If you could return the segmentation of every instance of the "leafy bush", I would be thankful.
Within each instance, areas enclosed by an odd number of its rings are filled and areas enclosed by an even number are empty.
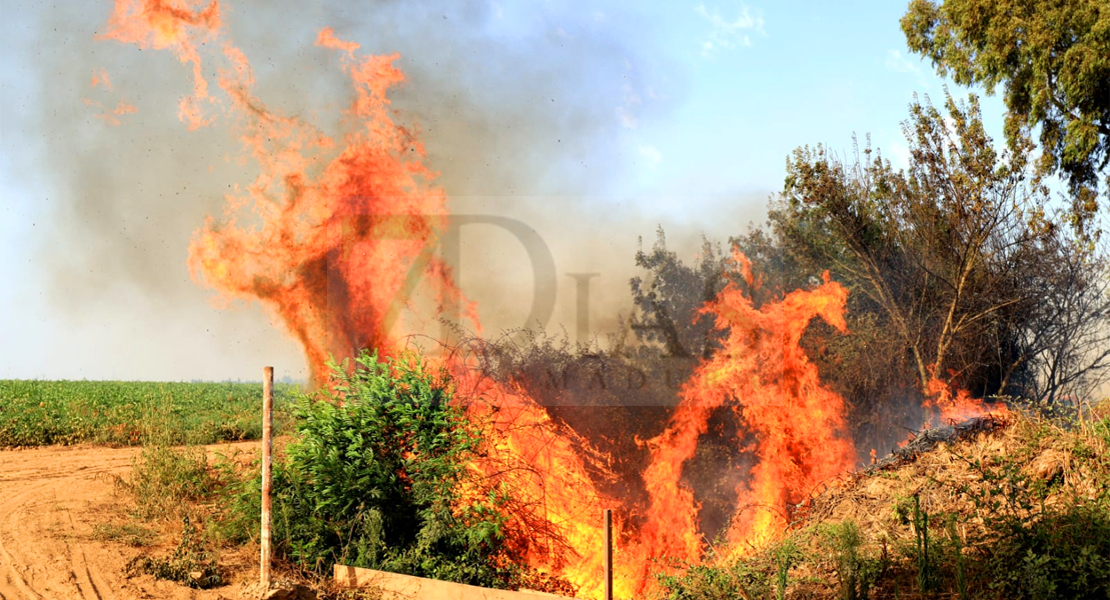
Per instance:
[[[789,581],[789,571],[791,567],[800,557],[800,552],[794,540],[788,538],[776,546],[772,548],[771,552],[774,559],[776,571],[776,600],[784,600]]]
[[[991,547],[988,563],[990,587],[1002,592],[1004,596],[1017,599],[1046,600],[1053,598],[1106,598],[1110,590],[1110,512],[1085,502],[1078,505],[1051,511],[1027,523],[1009,523],[1007,535]]]
[[[514,587],[528,574],[514,563],[505,543],[504,520],[498,509],[505,498],[496,492],[461,494],[467,481],[469,458],[481,450],[481,438],[460,407],[452,405],[452,386],[446,373],[429,368],[415,354],[387,360],[363,351],[353,366],[332,364],[329,385],[315,396],[303,396],[295,410],[298,438],[288,447],[285,459],[274,463],[274,542],[277,551],[310,571],[325,572],[338,563],[492,587]],[[231,537],[246,537],[258,521],[258,478],[238,486],[224,520]]]
[[[738,598],[767,598],[772,588],[770,576],[761,569],[755,567],[742,560],[729,565],[718,565],[708,564],[691,566],[681,575],[659,575],[658,579],[668,600],[732,600]]]
[[[984,568],[989,587],[1011,598],[1037,600],[1051,598],[1105,598],[1110,591],[1110,459],[1106,451],[1107,439],[1099,434],[1108,422],[1104,417],[1087,423],[1069,424],[1067,431],[1047,420],[1026,420],[1017,425],[1025,443],[1006,455],[973,460],[969,463],[985,485],[965,489],[985,527],[992,533],[983,545],[986,557]],[[1045,467],[1035,469],[1036,459],[1047,451],[1056,452],[1061,465],[1054,469]],[[1078,488],[1068,482],[1064,463],[1069,455],[1083,466],[1083,471],[1072,475],[1074,484],[1086,479]]]
[[[840,586],[840,595],[843,600],[858,600],[868,598],[870,590],[876,582],[885,566],[881,560],[866,556],[862,548],[864,540],[858,527],[852,520],[840,522],[819,528],[822,545],[834,559],[835,570]]]

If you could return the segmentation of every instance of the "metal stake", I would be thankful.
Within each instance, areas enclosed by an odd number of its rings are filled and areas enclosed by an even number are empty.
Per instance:
[[[613,600],[613,567],[612,560],[613,556],[612,539],[612,513],[611,509],[605,509],[604,514],[604,531],[605,529],[604,552],[605,585],[604,594],[605,600]]]

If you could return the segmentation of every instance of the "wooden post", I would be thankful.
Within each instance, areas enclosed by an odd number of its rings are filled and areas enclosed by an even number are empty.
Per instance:
[[[604,549],[604,568],[605,572],[604,595],[605,600],[613,600],[613,569],[612,560],[613,556],[612,539],[612,513],[611,509],[605,509],[604,514],[604,528],[605,532]]]
[[[262,442],[261,523],[261,584],[268,588],[271,581],[271,563],[272,559],[271,536],[271,504],[272,470],[273,376],[273,367],[268,366],[264,368],[263,391],[263,419]]]

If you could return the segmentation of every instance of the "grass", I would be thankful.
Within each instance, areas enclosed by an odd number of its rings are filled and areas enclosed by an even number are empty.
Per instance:
[[[169,435],[167,442],[175,444],[200,444],[257,439],[261,436],[261,383],[183,383],[18,380],[0,380],[0,448],[82,443],[86,442],[114,446],[142,445],[151,431],[149,421],[154,418],[163,421],[158,435]],[[295,385],[275,385],[275,426],[279,432],[289,420],[287,411],[297,390]]]
[[[129,522],[124,524],[104,523],[95,524],[93,528],[93,537],[100,541],[117,543],[136,548],[150,547],[157,539],[157,534],[149,528],[139,524]]]
[[[125,476],[115,476],[116,488],[132,501],[117,507],[114,521],[122,517],[123,522],[100,523],[94,526],[94,537],[102,541],[143,548],[144,552],[134,557],[124,569],[128,577],[143,574],[176,582],[192,588],[205,589],[226,584],[226,569],[219,563],[225,546],[218,531],[220,498],[228,484],[242,477],[237,453],[230,458],[218,453],[212,461],[202,445],[176,445],[174,425],[181,421],[174,414],[155,410],[147,414],[141,429],[142,451],[134,457],[132,471]],[[176,547],[169,552],[159,551],[157,541],[168,536],[179,538]],[[176,524],[181,524],[181,531],[173,536]]]
[[[118,486],[133,496],[136,502],[135,515],[145,520],[188,517],[194,504],[210,499],[220,487],[218,472],[209,465],[203,448],[193,446],[178,448],[157,444],[144,447],[142,453],[137,457],[130,477],[119,481]]]

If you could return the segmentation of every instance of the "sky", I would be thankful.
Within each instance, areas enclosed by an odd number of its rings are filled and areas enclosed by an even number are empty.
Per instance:
[[[400,54],[397,64],[410,77],[391,99],[393,108],[417,125],[454,212],[505,216],[536,230],[556,265],[550,285],[538,285],[522,243],[504,230],[476,229],[464,243],[458,275],[461,290],[478,301],[489,332],[523,326],[539,295],[550,295],[554,309],[547,327],[573,329],[577,315],[574,273],[594,273],[590,324],[599,336],[616,327],[616,315],[629,309],[627,277],[635,274],[632,256],[664,227],[670,247],[693,259],[702,235],[721,242],[763,220],[768,198],[782,187],[786,157],[798,146],[824,144],[847,157],[855,134],[901,166],[909,153],[900,128],[916,93],[942,102],[945,83],[927,62],[909,52],[898,24],[906,5],[898,2],[528,2],[378,2],[351,7],[317,0],[280,8],[266,2],[225,0],[220,8],[228,30],[255,68],[260,96],[280,110],[335,128],[348,94],[336,65],[311,47],[319,28],[331,26],[339,38],[361,43],[363,52]],[[185,260],[190,234],[220,212],[225,192],[252,180],[224,123],[193,133],[176,118],[176,99],[189,92],[189,69],[171,56],[99,39],[113,10],[109,2],[47,3],[12,1],[0,30],[0,378],[183,380],[257,380],[262,365],[274,365],[279,376],[305,377],[300,349],[258,304],[222,301],[190,276]],[[982,108],[988,131],[1000,141],[1003,107],[998,97],[983,97]],[[137,107],[134,113],[111,114],[121,102]],[[111,85],[92,83],[99,73],[110,74]],[[949,83],[952,93],[961,98],[969,91]]]

